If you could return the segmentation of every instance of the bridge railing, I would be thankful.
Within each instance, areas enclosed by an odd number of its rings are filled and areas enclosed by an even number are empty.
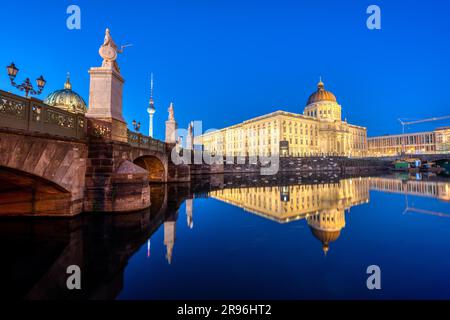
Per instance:
[[[136,147],[154,151],[164,153],[165,151],[165,143],[159,140],[137,133],[128,130],[128,143],[133,146]]]
[[[45,104],[40,100],[32,98],[29,99],[0,90],[0,127],[27,131],[69,138],[84,139],[86,135],[85,131],[86,123],[85,116],[81,114],[76,114],[65,111],[58,108],[49,106]]]

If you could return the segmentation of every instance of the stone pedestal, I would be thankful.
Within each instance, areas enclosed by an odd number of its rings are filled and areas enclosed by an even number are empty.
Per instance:
[[[177,122],[174,120],[167,120],[165,123],[166,130],[165,131],[165,141],[166,143],[175,144],[177,143],[176,136],[177,126]]]
[[[188,128],[188,132],[186,138],[186,149],[190,150],[194,150],[194,145],[193,128],[192,123],[190,123]]]
[[[175,242],[176,228],[176,219],[175,221],[171,220],[166,220],[164,223],[164,243],[166,247],[166,258],[169,264],[171,264],[173,256],[173,250]]]
[[[111,139],[114,141],[127,142],[127,126],[122,114],[122,95],[124,80],[118,71],[111,67],[104,67],[93,68],[89,69],[90,79],[89,108],[85,117],[111,123]]]
[[[150,200],[148,172],[129,161],[132,148],[128,142],[127,125],[122,114],[122,96],[124,80],[121,75],[117,60],[117,54],[122,52],[115,43],[111,37],[109,30],[107,28],[104,42],[99,51],[100,55],[103,59],[102,66],[89,69],[90,79],[89,108],[86,114],[88,130],[88,151],[86,175],[86,183],[84,207],[86,211],[118,212],[140,210],[150,206]]]

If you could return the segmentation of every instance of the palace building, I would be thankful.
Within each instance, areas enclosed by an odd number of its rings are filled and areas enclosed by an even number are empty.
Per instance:
[[[342,120],[342,109],[333,93],[325,89],[324,83],[320,81],[315,92],[309,98],[302,114],[293,113],[284,111],[278,111],[248,120],[242,123],[195,137],[195,145],[203,145],[203,150],[214,154],[229,156],[269,156],[273,155],[294,156],[335,155],[357,157],[365,156],[367,152],[367,133],[366,128],[350,124],[346,120]]]
[[[380,156],[395,156],[403,154],[422,154],[445,153],[450,152],[450,127],[443,127],[430,132],[412,133],[394,135],[390,135],[368,138],[369,155],[377,157]]]

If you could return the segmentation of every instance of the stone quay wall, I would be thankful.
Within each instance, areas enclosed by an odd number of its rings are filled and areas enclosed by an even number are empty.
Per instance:
[[[333,172],[341,174],[347,174],[370,173],[382,172],[388,170],[390,162],[386,160],[373,158],[358,158],[336,157],[283,157],[279,159],[279,168],[278,173],[297,173]],[[251,162],[248,158],[244,160],[235,158],[228,163],[207,165],[209,164],[197,164],[191,165],[191,175],[199,175],[225,173],[230,174],[257,173],[261,173],[261,169],[270,167],[270,165],[265,165],[260,162]]]

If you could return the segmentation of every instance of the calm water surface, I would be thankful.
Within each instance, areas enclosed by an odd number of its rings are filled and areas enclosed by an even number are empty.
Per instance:
[[[361,299],[450,298],[450,181],[433,177],[410,176],[357,177],[351,178],[325,177],[302,177],[262,180],[258,177],[232,177],[216,176],[196,184],[159,186],[152,187],[152,210],[124,215],[88,215],[75,219],[26,221],[15,219],[0,220],[2,263],[0,268],[3,284],[9,297],[41,298],[124,299],[241,299],[335,299],[357,298]],[[65,268],[71,264],[80,265],[83,273],[81,292],[68,292],[65,288]],[[377,264],[381,269],[381,291],[371,291],[366,288],[367,268]]]

